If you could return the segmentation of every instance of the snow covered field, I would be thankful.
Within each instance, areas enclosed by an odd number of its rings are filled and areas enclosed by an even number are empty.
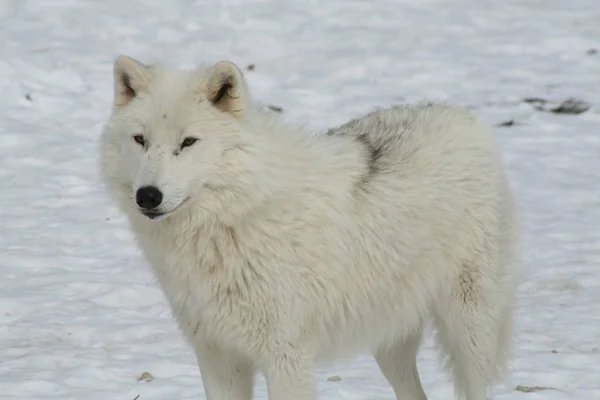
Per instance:
[[[112,61],[121,52],[148,62],[163,60],[183,67],[228,58],[242,66],[255,65],[246,75],[255,100],[281,107],[291,121],[306,121],[318,131],[376,107],[403,101],[444,100],[473,107],[488,123],[509,125],[495,128],[520,205],[525,233],[525,272],[520,288],[519,331],[513,375],[498,389],[497,400],[600,400],[600,5],[597,0],[373,0],[369,1],[181,0],[0,0],[0,399],[124,400],[201,399],[204,395],[195,358],[175,326],[166,303],[126,228],[125,220],[108,201],[96,177],[96,142],[112,101]],[[321,400],[393,400],[392,391],[369,356],[319,369]],[[429,339],[418,362],[429,400],[450,400],[452,387],[438,364]],[[590,103],[590,110],[576,116],[537,110],[539,103],[522,101],[533,96],[559,103],[570,96]],[[256,398],[266,400],[265,384],[259,380]],[[137,380],[146,371],[154,379]]]

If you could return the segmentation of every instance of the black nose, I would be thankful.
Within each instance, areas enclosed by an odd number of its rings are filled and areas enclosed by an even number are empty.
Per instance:
[[[136,195],[136,202],[140,207],[144,209],[149,210],[153,209],[157,207],[161,204],[163,196],[159,189],[153,186],[144,186],[137,190]]]

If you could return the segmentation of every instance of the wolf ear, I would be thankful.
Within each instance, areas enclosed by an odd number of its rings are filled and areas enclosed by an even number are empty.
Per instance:
[[[247,107],[247,103],[249,96],[245,80],[240,69],[234,63],[227,61],[220,61],[212,67],[207,85],[207,94],[208,100],[219,109],[230,114],[235,118],[240,119],[242,118]]]
[[[114,100],[114,105],[118,108],[126,105],[142,91],[147,89],[151,82],[152,76],[147,66],[133,59],[126,56],[119,56],[114,63],[114,81],[115,85]]]

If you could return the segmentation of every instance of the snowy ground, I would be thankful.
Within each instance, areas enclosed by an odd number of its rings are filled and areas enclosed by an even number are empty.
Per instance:
[[[159,60],[186,66],[227,58],[242,65],[255,64],[255,69],[246,73],[254,98],[281,107],[291,120],[307,121],[319,130],[376,107],[402,101],[445,100],[474,107],[490,125],[513,120],[514,126],[495,128],[521,208],[525,232],[525,276],[520,287],[519,334],[513,375],[498,390],[497,400],[600,400],[600,145],[600,51],[600,8],[597,0],[437,0],[305,1],[77,0],[0,0],[0,375],[0,399],[45,398],[100,400],[200,399],[204,396],[195,360],[170,317],[167,305],[127,231],[124,219],[111,205],[97,182],[95,149],[101,126],[109,111],[112,92],[112,61],[121,52],[149,62]],[[321,399],[394,399],[391,391],[372,360],[367,357],[319,370]],[[429,339],[420,356],[420,372],[431,400],[450,400],[451,385],[439,368]],[[558,102],[572,96],[591,103],[591,110],[579,115],[560,115],[539,111],[521,99],[536,96]],[[553,388],[531,392],[514,389],[519,385]],[[155,378],[150,382],[136,380],[146,370]],[[266,399],[263,381],[258,386],[257,399]],[[337,374],[342,380],[327,380]]]

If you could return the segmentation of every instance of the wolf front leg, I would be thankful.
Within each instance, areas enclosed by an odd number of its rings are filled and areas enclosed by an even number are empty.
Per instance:
[[[254,366],[250,360],[238,354],[212,346],[205,346],[197,350],[197,357],[207,400],[251,400],[253,391],[254,371]]]
[[[316,400],[317,396],[317,384],[315,374],[315,368],[314,355],[301,351],[293,351],[287,350],[275,355],[267,361],[263,367],[263,371],[265,376],[268,389],[269,400]]]

